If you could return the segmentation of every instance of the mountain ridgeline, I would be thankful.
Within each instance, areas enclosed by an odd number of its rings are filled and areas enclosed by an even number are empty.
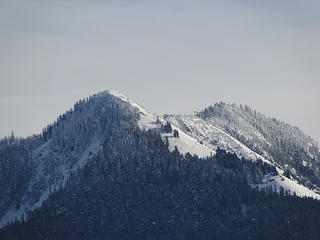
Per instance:
[[[320,191],[320,152],[318,144],[296,127],[292,127],[287,123],[271,118],[265,116],[246,106],[219,102],[193,115],[167,115],[164,117],[194,137],[203,142],[212,148],[219,147],[238,154],[238,156],[255,159],[259,158],[267,160],[284,171],[286,176],[316,191]]]
[[[198,113],[197,116],[225,131],[229,134],[234,137],[247,146],[252,150],[269,159],[280,166],[285,169],[300,181],[304,184],[315,187],[320,186],[320,177],[319,173],[320,165],[320,153],[318,144],[309,137],[304,134],[299,128],[290,126],[288,123],[271,118],[265,117],[264,115],[253,110],[247,106],[238,106],[234,104],[226,104],[222,102],[211,106]]]
[[[319,162],[319,150],[316,144],[299,130],[279,121],[266,118],[248,108],[242,108],[220,103],[191,116],[171,115],[158,117],[115,91],[106,91],[77,102],[73,109],[62,115],[52,124],[47,126],[41,134],[23,139],[12,136],[0,140],[0,239],[196,239],[319,239],[320,201],[313,199],[319,196],[311,190],[319,186],[316,166]],[[298,168],[295,161],[313,172],[306,173]]]

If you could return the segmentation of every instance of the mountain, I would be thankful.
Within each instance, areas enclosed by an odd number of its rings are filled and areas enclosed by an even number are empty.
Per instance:
[[[316,176],[319,159],[319,150],[316,144],[299,130],[279,121],[270,119],[249,109],[221,103],[212,106],[194,115],[174,115],[156,116],[118,92],[108,90],[79,101],[72,109],[59,116],[57,120],[43,129],[42,133],[23,139],[12,137],[0,140],[0,195],[1,239],[99,239],[202,239],[244,239],[261,236],[272,236],[276,239],[298,239],[302,232],[307,239],[320,236],[315,219],[320,219],[320,202],[311,198],[320,199],[314,189],[319,186]],[[301,171],[295,163],[301,163],[308,171]],[[309,227],[301,231],[296,228],[302,223]]]
[[[221,102],[213,105],[193,115],[166,115],[166,119],[176,125],[189,134],[212,149],[219,147],[228,151],[234,152],[240,157],[254,160],[261,159],[274,165],[283,173],[299,183],[319,193],[320,179],[320,152],[318,144],[296,127],[293,127],[286,123],[273,118],[269,118],[253,110],[247,106],[238,106],[235,104],[228,104]]]
[[[84,166],[94,155],[98,151],[101,144],[109,129],[121,119],[121,121],[133,121],[138,118],[137,110],[129,104],[106,92],[102,92],[89,98],[82,100],[75,104],[73,109],[58,117],[57,121],[45,128],[41,134],[24,139],[3,139],[0,143],[1,166],[0,171],[1,192],[0,211],[1,220],[0,226],[16,219],[20,219],[25,215],[28,210],[32,210],[41,206],[43,201],[47,199],[50,193],[55,191],[58,187],[63,187],[72,172]]]
[[[0,203],[1,226],[25,216],[29,210],[33,210],[41,206],[43,201],[47,199],[50,193],[64,186],[71,173],[83,167],[98,151],[102,143],[109,135],[110,128],[119,126],[120,122],[135,123],[142,129],[161,129],[161,123],[157,122],[157,117],[116,91],[105,91],[80,101],[75,104],[73,109],[59,116],[57,121],[43,129],[42,134],[33,136],[25,139],[5,138],[0,143],[1,169],[0,182],[2,183],[0,189],[3,194]],[[162,139],[169,138],[170,147],[172,151],[176,145],[182,153],[188,152],[203,157],[210,155],[212,150],[202,145],[182,131],[180,138],[172,138],[170,133],[162,133]]]

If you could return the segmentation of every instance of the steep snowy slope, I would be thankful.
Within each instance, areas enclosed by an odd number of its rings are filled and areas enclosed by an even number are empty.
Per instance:
[[[204,120],[196,116],[188,115],[165,115],[165,119],[175,125],[179,126],[182,130],[198,140],[200,142],[209,146],[210,148],[215,149],[219,147],[230,152],[235,152],[239,158],[244,158],[254,160],[260,159],[270,163],[264,156],[258,154],[251,150],[246,146],[226,132],[218,128],[213,125],[209,124]]]
[[[245,106],[234,104],[228,104],[222,102],[212,105],[195,115],[227,132],[238,139],[249,144],[258,151],[262,151],[269,146],[275,145],[279,145],[281,140],[283,142],[281,147],[285,148],[289,148],[288,144],[301,148],[309,154],[311,158],[317,156],[319,152],[319,147],[317,143],[308,136],[305,135],[299,128],[291,126],[287,123],[273,118],[267,117],[261,113],[251,109],[249,106]]]
[[[185,133],[174,124],[172,126],[172,130],[176,130],[179,131],[179,138],[175,138],[172,133],[166,133],[161,130],[161,124],[164,124],[165,122],[163,119],[148,111],[144,108],[138,104],[129,99],[122,94],[118,92],[113,90],[109,90],[108,92],[113,95],[130,104],[134,107],[138,109],[140,117],[138,124],[140,128],[146,130],[153,129],[159,132],[164,140],[167,138],[169,142],[169,149],[173,151],[176,145],[180,152],[184,154],[188,152],[192,154],[196,154],[200,157],[207,157],[215,153],[215,151],[209,147],[201,144],[195,139],[191,136]]]
[[[295,194],[300,197],[302,197],[306,196],[311,197],[315,199],[319,199],[320,201],[320,195],[301,185],[286,177],[281,174],[277,176],[267,175],[266,175],[262,182],[262,183],[257,185],[259,189],[265,189],[269,187],[271,187],[273,191],[281,192],[281,187],[285,193],[286,190],[290,194]]]
[[[72,172],[84,166],[89,159],[94,155],[90,153],[97,152],[101,141],[98,137],[95,137],[90,140],[89,146],[81,153],[64,153],[53,147],[50,141],[44,144],[40,147],[34,150],[32,161],[37,162],[35,171],[36,175],[31,180],[26,191],[22,198],[17,200],[19,207],[16,206],[17,204],[12,205],[5,214],[1,217],[0,227],[15,220],[20,220],[26,216],[27,216],[27,211],[33,210],[42,206],[43,201],[47,200],[50,194],[64,185]]]
[[[214,126],[222,130],[238,140],[255,152],[278,164],[283,168],[287,169],[300,181],[307,185],[315,187],[320,185],[319,171],[320,169],[320,150],[318,144],[308,136],[305,135],[301,130],[296,127],[292,127],[288,123],[264,116],[263,114],[259,113],[247,106],[239,106],[235,104],[228,104],[222,102],[212,105],[195,115],[211,126]]]
[[[302,197],[305,196],[309,196],[320,200],[320,195],[312,191],[306,187],[299,184],[295,181],[289,179],[283,175],[284,172],[280,165],[275,162],[265,153],[264,156],[258,154],[253,151],[236,139],[229,134],[204,120],[196,116],[188,115],[165,115],[165,119],[180,127],[184,131],[189,134],[200,142],[207,145],[212,149],[216,149],[218,147],[227,151],[236,153],[238,157],[248,159],[254,160],[255,161],[259,159],[278,168],[279,176],[266,176],[264,180],[261,184],[258,184],[259,188],[268,187],[272,186],[274,190],[279,191],[281,187],[290,192]]]

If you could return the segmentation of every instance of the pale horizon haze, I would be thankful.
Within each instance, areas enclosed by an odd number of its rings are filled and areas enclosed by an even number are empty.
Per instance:
[[[52,122],[61,114],[70,109],[76,101],[103,90],[112,89],[117,90],[156,114],[173,113],[192,113],[219,101],[247,105],[269,117],[274,117],[300,128],[320,144],[320,13],[320,2],[315,0],[241,1],[228,0],[222,1],[147,1],[141,0],[131,1],[73,0],[65,1],[29,0],[25,1],[11,0],[2,0],[0,6],[0,138],[10,135],[12,130],[15,135],[24,137],[39,133],[43,127]]]

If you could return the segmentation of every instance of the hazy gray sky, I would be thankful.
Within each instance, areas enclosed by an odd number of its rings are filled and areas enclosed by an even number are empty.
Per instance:
[[[320,142],[320,30],[320,0],[298,0],[188,1],[98,0],[20,0],[0,0],[0,114],[0,136],[7,136],[13,130],[16,135],[25,136],[40,132],[45,125],[54,121],[58,115],[70,108],[74,102],[93,93],[106,89],[118,90],[155,113],[192,113],[220,100],[249,105],[268,116],[276,117],[300,128],[306,133]]]

